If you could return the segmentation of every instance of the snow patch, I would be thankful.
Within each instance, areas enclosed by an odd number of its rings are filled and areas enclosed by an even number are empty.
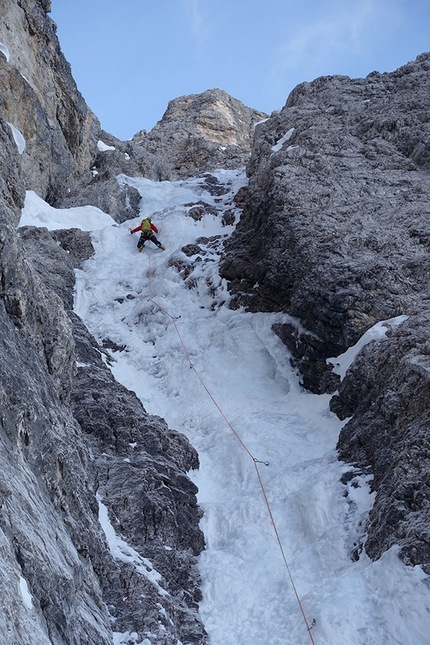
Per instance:
[[[356,357],[363,347],[372,341],[384,338],[389,328],[393,326],[397,326],[407,320],[408,316],[402,314],[401,316],[378,322],[365,333],[355,345],[351,347],[344,353],[337,357],[325,359],[327,364],[332,364],[334,367],[332,371],[343,379],[348,369],[354,361]]]
[[[93,231],[102,229],[107,226],[114,226],[116,223],[111,217],[96,207],[92,206],[75,207],[67,209],[56,209],[48,204],[33,191],[27,191],[24,207],[19,224],[20,227],[25,226],[40,226],[48,228],[50,230],[77,228],[86,231]]]
[[[22,134],[13,124],[8,122],[8,124],[11,128],[13,137],[18,149],[19,154],[21,154],[25,151],[26,144],[25,140]]]
[[[127,631],[122,633],[118,632],[113,632],[113,641],[114,645],[152,645],[152,642],[146,638],[142,641],[138,642],[138,634],[135,632],[131,632]]]
[[[28,609],[33,609],[32,595],[29,590],[27,582],[22,576],[20,576],[19,583],[20,590],[21,594],[24,604]]]
[[[97,146],[98,150],[102,152],[106,151],[115,150],[115,148],[114,146],[110,146],[99,140],[97,144]]]
[[[156,586],[161,596],[169,596],[168,592],[160,586],[159,582],[163,577],[153,568],[152,564],[148,559],[143,557],[116,534],[108,516],[108,511],[106,506],[102,503],[100,495],[96,495],[99,505],[99,520],[105,534],[112,557],[126,563],[132,564],[136,571],[144,576]]]
[[[280,150],[283,146],[291,137],[294,131],[294,128],[289,129],[286,134],[280,139],[278,141],[271,149],[272,149],[272,153],[274,153]]]
[[[0,44],[0,50],[5,56],[8,63],[10,59],[10,53],[8,48],[5,44],[1,43]]]

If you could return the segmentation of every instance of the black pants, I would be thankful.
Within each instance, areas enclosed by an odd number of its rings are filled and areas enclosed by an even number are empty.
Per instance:
[[[162,245],[152,232],[148,232],[150,233],[141,233],[141,235],[137,245],[137,248],[142,248],[140,247],[144,246],[145,241],[149,240],[153,242],[157,247],[161,247]]]

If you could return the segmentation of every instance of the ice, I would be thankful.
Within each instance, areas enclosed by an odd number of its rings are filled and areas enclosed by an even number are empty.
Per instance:
[[[21,132],[13,124],[8,122],[8,124],[11,128],[13,137],[18,149],[19,154],[21,154],[25,151],[26,144],[25,140]]]
[[[301,389],[284,345],[271,329],[274,322],[292,321],[281,314],[252,313],[228,308],[229,295],[218,273],[218,255],[211,249],[197,264],[188,287],[173,264],[186,260],[180,249],[200,237],[229,235],[233,228],[221,226],[221,218],[206,214],[200,222],[187,217],[188,204],[202,200],[221,208],[231,208],[232,194],[246,182],[244,173],[223,172],[217,175],[232,191],[220,198],[211,197],[202,179],[170,183],[123,177],[119,180],[134,185],[143,195],[142,215],[152,215],[166,252],[148,246],[142,254],[136,251],[136,239],[127,231],[132,222],[102,228],[90,207],[83,221],[90,228],[94,216],[93,242],[96,252],[77,273],[75,309],[98,339],[110,339],[127,347],[123,352],[112,352],[112,370],[118,380],[138,394],[148,412],[164,417],[170,426],[186,434],[199,453],[201,468],[189,474],[199,487],[198,501],[205,513],[201,523],[207,547],[199,558],[203,595],[200,611],[213,645],[304,645],[311,640],[292,585],[293,581],[309,623],[316,622],[310,633],[317,645],[428,645],[430,628],[430,593],[421,567],[405,567],[398,558],[396,545],[375,563],[362,552],[357,561],[352,558],[351,547],[373,502],[369,477],[357,476],[355,488],[342,485],[341,476],[352,467],[339,461],[335,447],[342,424],[329,410],[329,397],[310,394]],[[285,556],[281,553],[257,474],[261,479]],[[353,358],[352,353],[336,359],[342,370]],[[47,214],[56,223],[61,214],[50,210]],[[387,328],[382,325],[375,330],[380,338]],[[156,303],[165,308],[175,320],[166,315]],[[254,463],[253,458],[270,464]]]
[[[21,575],[19,581],[20,590],[23,601],[25,605],[28,609],[33,609],[32,595],[29,590],[27,582]]]
[[[10,59],[10,53],[8,48],[5,44],[1,43],[0,44],[0,50],[5,56],[8,63]]]

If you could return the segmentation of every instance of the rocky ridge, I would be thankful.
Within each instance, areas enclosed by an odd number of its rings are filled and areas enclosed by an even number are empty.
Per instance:
[[[137,191],[120,180],[121,175],[146,177],[156,181],[175,181],[201,175],[219,169],[232,169],[244,167],[249,159],[255,125],[268,115],[247,107],[222,90],[212,89],[199,94],[180,97],[169,102],[168,108],[162,118],[149,133],[142,131],[135,134],[132,139],[123,142],[106,132],[101,131],[99,149],[93,168],[94,179],[84,189],[73,191],[62,198],[61,205],[65,207],[92,204],[107,212],[119,223],[135,217],[138,213],[140,197]]]
[[[258,126],[248,170],[249,186],[238,195],[244,210],[239,223],[226,248],[220,273],[228,280],[237,307],[242,305],[253,311],[282,311],[293,316],[291,323],[277,326],[275,330],[291,351],[304,386],[317,393],[337,391],[330,406],[343,418],[350,418],[339,439],[340,458],[374,474],[375,504],[369,518],[366,551],[375,558],[394,543],[402,545],[401,556],[407,562],[422,563],[430,569],[428,493],[427,474],[430,469],[426,447],[429,412],[427,391],[429,276],[428,220],[430,213],[430,114],[427,106],[430,87],[430,54],[424,54],[393,73],[374,73],[363,79],[336,76],[320,78],[294,88],[283,109]],[[388,339],[372,345],[360,354],[341,384],[327,359],[341,354],[375,323],[402,314],[410,317],[406,323],[387,332]]]

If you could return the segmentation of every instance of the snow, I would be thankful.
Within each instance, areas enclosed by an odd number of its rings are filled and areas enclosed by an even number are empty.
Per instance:
[[[77,271],[75,309],[98,339],[109,338],[127,349],[112,353],[112,371],[118,380],[137,393],[148,412],[165,417],[170,427],[185,433],[199,452],[201,467],[190,475],[199,488],[198,500],[205,513],[201,523],[207,547],[199,559],[203,596],[200,612],[213,645],[304,645],[311,640],[291,583],[290,573],[309,623],[315,622],[311,635],[317,645],[426,645],[430,628],[430,597],[425,575],[419,566],[407,568],[399,561],[396,545],[373,564],[363,551],[356,562],[351,557],[351,547],[373,502],[369,477],[357,473],[353,486],[343,486],[339,478],[353,467],[338,461],[335,447],[342,424],[328,409],[329,397],[310,394],[301,389],[284,345],[271,330],[273,323],[289,319],[281,314],[251,313],[226,308],[230,296],[218,273],[217,251],[209,249],[192,273],[193,283],[187,287],[172,261],[189,262],[180,249],[200,237],[231,234],[232,227],[221,227],[221,218],[207,214],[198,222],[186,216],[190,203],[201,201],[231,209],[231,195],[246,182],[244,174],[224,170],[216,175],[232,192],[216,199],[206,192],[201,179],[169,183],[122,176],[118,181],[135,186],[143,196],[141,217],[118,226],[102,226],[90,206],[82,220],[91,233],[96,254]],[[136,253],[137,238],[127,231],[144,216],[151,215],[167,251],[163,252],[148,244],[143,253]],[[101,520],[114,557],[125,559],[148,573],[149,564],[114,533],[101,504]],[[272,526],[256,471],[257,467],[288,565],[287,570]],[[68,213],[46,210],[43,225],[57,224]],[[137,634],[115,634],[117,644],[137,640]],[[332,359],[342,371],[354,356]],[[371,332],[381,338],[386,329],[383,323]],[[270,465],[255,464],[249,454]]]
[[[19,581],[19,585],[22,598],[24,604],[28,609],[32,609],[33,607],[32,596],[29,590],[27,582],[22,576],[20,576]]]
[[[73,228],[78,228],[85,231],[98,230],[115,224],[114,220],[108,215],[94,206],[77,207],[66,209],[56,209],[52,207],[43,200],[33,191],[27,191],[25,202],[20,221],[19,226],[43,226],[51,230]]]
[[[279,139],[277,143],[273,146],[272,147],[272,153],[278,152],[283,146],[291,137],[294,131],[294,128],[290,128],[287,132],[281,139]]]
[[[97,144],[98,150],[102,152],[107,151],[111,151],[115,150],[115,148],[114,146],[110,146],[99,140]]]
[[[8,122],[8,124],[11,128],[13,137],[18,149],[19,154],[21,154],[25,151],[26,144],[25,140],[21,132],[13,124]]]
[[[382,339],[386,336],[387,331],[391,327],[397,326],[407,320],[408,316],[402,315],[390,319],[378,322],[367,331],[359,340],[355,345],[351,347],[344,353],[335,358],[330,358],[325,362],[334,365],[333,372],[341,376],[343,380],[347,370],[363,347],[372,341]]]
[[[8,48],[5,44],[1,43],[0,44],[0,50],[5,56],[8,63],[10,59],[10,53]]]
[[[116,632],[113,633],[113,641],[114,645],[152,645],[151,641],[146,638],[142,641],[138,642],[139,638],[136,632],[129,633],[131,632],[127,631],[122,633]]]

